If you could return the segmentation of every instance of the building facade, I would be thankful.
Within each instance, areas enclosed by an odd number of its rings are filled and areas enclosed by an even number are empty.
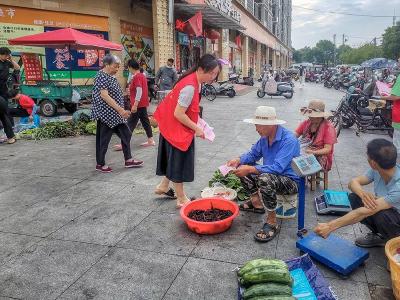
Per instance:
[[[291,61],[291,0],[108,0],[65,1],[61,0],[27,0],[13,1],[3,0],[0,6],[0,46],[7,46],[8,39],[64,27],[70,27],[90,33],[123,45],[123,51],[115,53],[125,62],[131,57],[137,59],[148,73],[152,74],[170,58],[175,58],[177,70],[185,70],[193,66],[204,53],[213,53],[229,61],[230,65],[224,66],[221,79],[226,79],[229,72],[236,71],[245,76],[249,75],[258,76],[266,63],[275,68],[287,68]],[[105,52],[97,50],[72,50],[69,54],[66,49],[51,49],[19,46],[10,48],[15,56],[24,53],[39,53],[43,58],[43,65],[53,79],[63,79],[69,77],[68,72],[72,68],[74,80],[85,80],[92,77],[101,66],[101,59]],[[178,21],[184,23],[200,11],[202,15],[202,29],[204,33],[197,37],[189,34],[177,26]],[[122,69],[119,77],[123,83],[127,74]]]

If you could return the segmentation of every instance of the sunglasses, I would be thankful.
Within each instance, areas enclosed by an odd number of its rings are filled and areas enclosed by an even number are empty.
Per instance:
[[[301,109],[300,107],[300,112],[304,114],[308,113],[317,112],[325,112],[319,109],[310,108],[306,107],[302,107]]]

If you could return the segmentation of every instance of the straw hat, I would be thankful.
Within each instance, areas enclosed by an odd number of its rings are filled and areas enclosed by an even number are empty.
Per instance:
[[[311,100],[308,105],[309,106],[300,108],[300,113],[305,116],[310,117],[316,117],[314,118],[320,117],[325,118],[333,115],[329,112],[325,112],[325,103],[321,100]]]
[[[247,119],[243,120],[244,122],[252,124],[263,125],[279,125],[287,123],[285,122],[287,121],[277,119],[276,114],[275,108],[274,107],[264,106],[258,106],[255,112],[255,116],[251,119]]]

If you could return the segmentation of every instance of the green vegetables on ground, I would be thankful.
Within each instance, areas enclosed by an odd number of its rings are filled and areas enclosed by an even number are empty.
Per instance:
[[[249,198],[249,196],[245,191],[243,187],[239,178],[235,175],[230,173],[225,176],[224,177],[218,169],[214,174],[212,178],[209,182],[209,185],[211,188],[214,183],[220,183],[224,185],[225,187],[233,189],[237,192],[237,198],[239,201],[243,201]]]
[[[37,140],[59,138],[70,137],[88,134],[96,134],[96,122],[88,122],[88,123],[81,121],[75,123],[72,121],[66,121],[64,122],[58,121],[56,122],[49,122],[45,124],[38,128],[30,129],[18,133],[18,138],[27,139],[33,139]]]
[[[246,300],[259,300],[263,299],[288,300],[294,299],[292,296],[292,292],[293,280],[287,266],[283,261],[274,259],[255,259],[248,262],[237,271],[238,279],[241,286],[245,287],[243,298]]]

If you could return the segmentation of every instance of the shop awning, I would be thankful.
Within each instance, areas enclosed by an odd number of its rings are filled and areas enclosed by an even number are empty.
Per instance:
[[[176,14],[189,18],[195,14],[196,12],[201,11],[203,16],[203,22],[208,25],[212,27],[225,29],[238,30],[245,30],[246,28],[229,16],[226,15],[215,8],[204,4],[196,4],[174,3],[175,12]]]

